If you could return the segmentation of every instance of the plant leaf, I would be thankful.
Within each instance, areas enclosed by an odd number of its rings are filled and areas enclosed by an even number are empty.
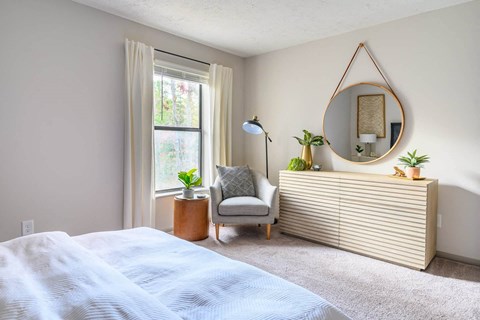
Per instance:
[[[198,176],[194,175],[196,176],[193,176],[191,183],[192,186],[197,186],[201,185],[202,181],[202,178]]]
[[[303,145],[307,145],[306,144],[305,140],[302,139],[298,137],[294,136],[295,140],[296,138],[297,140],[299,143],[299,144]]]
[[[320,146],[324,145],[323,136],[319,135],[320,136],[314,136],[311,140],[311,145],[316,146]]]
[[[306,145],[310,145],[311,143],[311,138],[312,134],[307,130],[303,130],[304,134],[304,138]]]
[[[178,180],[184,185],[186,189],[190,189],[192,186],[196,186],[201,185],[202,179],[198,176],[193,174],[198,170],[195,167],[187,172],[183,171],[178,172]]]
[[[426,155],[417,156],[417,149],[416,149],[412,152],[407,152],[408,157],[406,156],[402,156],[398,158],[399,161],[406,166],[413,167],[424,167],[420,164],[429,162],[429,157],[430,156]]]

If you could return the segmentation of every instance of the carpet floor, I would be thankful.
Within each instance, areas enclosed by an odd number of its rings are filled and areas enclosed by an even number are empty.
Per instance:
[[[272,236],[270,241],[265,240],[265,227],[249,226],[228,226],[220,228],[220,241],[216,241],[214,228],[210,228],[210,238],[195,243],[229,257],[252,265],[306,288],[327,300],[353,319],[450,319],[480,319],[480,267],[474,266],[436,257],[425,271],[419,271],[314,243],[279,233],[278,224],[272,227]]]

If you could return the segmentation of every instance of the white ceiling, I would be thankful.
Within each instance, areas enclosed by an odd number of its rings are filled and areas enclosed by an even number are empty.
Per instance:
[[[371,26],[398,19],[470,1],[471,0],[299,0],[295,1],[291,0],[73,0],[76,2],[90,6],[160,30],[244,57],[256,55]]]

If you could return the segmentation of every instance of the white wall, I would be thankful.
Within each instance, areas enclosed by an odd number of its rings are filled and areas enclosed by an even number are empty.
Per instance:
[[[352,143],[351,139],[352,135],[356,135],[356,111],[352,114],[351,103],[351,91],[346,90],[335,97],[335,103],[330,105],[326,117],[330,119],[338,119],[339,121],[326,122],[323,130],[329,134],[322,134],[327,138],[336,154],[346,159],[351,159],[352,151]]]
[[[122,227],[123,193],[123,154],[125,93],[124,86],[124,38],[128,38],[146,43],[158,48],[201,60],[232,67],[234,72],[233,107],[233,119],[243,119],[243,96],[244,59],[75,3],[63,0],[1,0],[0,5],[0,38],[2,42],[0,49],[0,241],[20,236],[20,220],[35,219],[35,231],[61,230],[74,234],[100,230],[118,229]],[[235,121],[233,131],[233,159],[235,163],[244,163],[241,121]],[[170,221],[171,210],[166,200],[157,207],[159,223]],[[160,59],[172,59],[163,54]]]
[[[245,82],[245,117],[257,113],[266,130],[270,132],[273,141],[269,149],[272,182],[278,183],[278,170],[286,168],[289,159],[300,154],[300,146],[292,137],[307,129],[317,134],[321,134],[323,114],[331,96],[358,43],[364,41],[381,66],[403,105],[406,117],[405,133],[396,150],[377,163],[369,165],[357,165],[341,160],[325,146],[315,150],[314,161],[323,163],[326,170],[334,170],[390,174],[399,155],[415,148],[431,156],[431,163],[426,165],[423,174],[429,177],[438,178],[440,183],[438,212],[443,218],[443,227],[438,229],[437,250],[473,259],[480,259],[480,170],[478,165],[480,157],[480,97],[479,93],[480,75],[480,0],[469,3],[420,15],[247,59]],[[384,84],[363,50],[347,77],[345,85],[366,81]],[[262,170],[264,165],[262,138],[245,136],[246,161],[253,167]]]

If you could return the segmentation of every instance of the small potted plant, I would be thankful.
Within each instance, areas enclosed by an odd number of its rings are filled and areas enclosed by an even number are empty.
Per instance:
[[[356,145],[355,151],[356,149],[357,155],[358,157],[362,156],[362,152],[365,150],[359,145]]]
[[[420,168],[422,168],[424,163],[429,162],[429,156],[427,155],[417,156],[417,149],[412,152],[407,152],[407,156],[402,156],[398,158],[400,165],[404,165],[405,169],[405,174],[407,178],[412,179],[416,179],[420,178]]]
[[[194,198],[194,191],[192,188],[195,186],[200,186],[202,183],[202,178],[194,174],[197,170],[195,167],[187,172],[183,171],[178,172],[178,180],[186,187],[182,190],[182,194],[184,198],[190,198],[188,199]]]
[[[307,170],[311,168],[313,162],[311,150],[311,146],[320,146],[324,145],[324,140],[323,136],[320,135],[316,136],[306,130],[303,130],[304,136],[302,140],[301,138],[294,136],[294,137],[299,143],[299,144],[303,146],[302,150],[302,154],[301,158],[305,160],[306,162],[306,167],[305,169]]]

